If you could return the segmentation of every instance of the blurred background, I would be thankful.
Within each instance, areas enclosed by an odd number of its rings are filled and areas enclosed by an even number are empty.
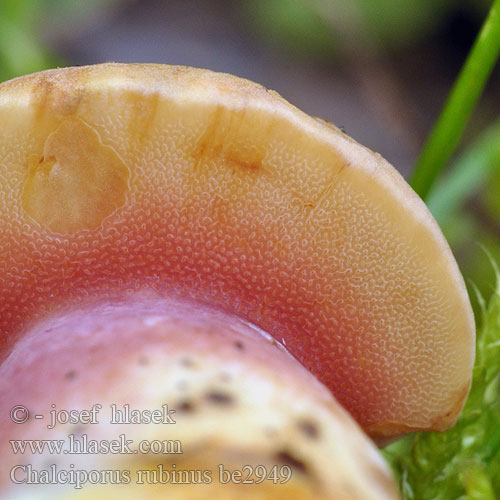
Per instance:
[[[488,0],[0,0],[0,81],[50,67],[107,62],[150,62],[187,65],[227,72],[256,81],[276,91],[307,113],[333,122],[361,143],[380,153],[408,178],[424,140],[437,115],[491,4]],[[497,67],[467,129],[461,146],[447,170],[426,201],[441,225],[459,262],[470,289],[475,285],[486,298],[493,290],[495,278],[489,254],[500,264],[500,81]]]

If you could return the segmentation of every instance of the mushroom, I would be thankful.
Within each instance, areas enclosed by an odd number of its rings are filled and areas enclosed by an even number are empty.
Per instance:
[[[5,372],[17,351],[17,371],[28,356],[29,339],[42,339],[57,346],[54,330],[71,340],[74,327],[57,327],[82,309],[92,317],[108,305],[126,303],[131,311],[142,310],[143,293],[154,301],[196,303],[247,322],[264,332],[322,383],[368,434],[380,443],[413,430],[444,430],[455,422],[468,393],[474,356],[474,322],[464,283],[447,243],[428,209],[391,165],[331,125],[305,115],[274,92],[237,77],[192,68],[155,65],[106,64],[87,67],[50,70],[0,84],[0,228],[0,357]],[[218,336],[206,333],[205,355],[215,352],[207,370],[227,359],[226,351],[218,351]],[[116,331],[105,314],[101,327],[91,321],[93,338]],[[283,352],[274,346],[267,365],[278,378]],[[130,320],[138,346],[149,334],[148,325],[138,328],[133,323],[148,320],[143,316]],[[120,357],[105,361],[128,381]],[[302,387],[316,384],[304,369],[293,368],[305,381]],[[192,337],[188,318],[180,337]],[[94,366],[89,351],[84,351],[84,365]],[[159,320],[173,339],[168,320]],[[119,352],[129,360],[131,351]],[[163,318],[161,305],[154,312]]]
[[[164,498],[179,500],[206,498],[229,499],[348,499],[387,500],[399,498],[393,479],[375,446],[320,382],[267,335],[236,317],[206,306],[142,295],[133,299],[74,309],[57,317],[42,321],[17,343],[11,354],[0,367],[0,414],[5,415],[16,405],[28,408],[32,418],[22,425],[7,421],[0,428],[0,454],[3,466],[0,481],[0,499],[90,498],[94,500]],[[64,441],[66,452],[13,454],[11,442],[37,440]],[[115,442],[115,454],[105,452],[102,443]],[[21,407],[15,417],[26,418]],[[65,475],[71,470],[75,477]],[[35,415],[45,418],[37,421]]]

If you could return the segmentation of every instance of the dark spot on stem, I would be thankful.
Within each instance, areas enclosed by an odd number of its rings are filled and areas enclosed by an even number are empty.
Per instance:
[[[185,400],[181,402],[179,402],[176,406],[176,410],[181,413],[193,413],[195,410],[195,406],[193,402],[189,400]]]
[[[241,351],[245,350],[245,346],[244,343],[238,340],[233,343],[235,344],[233,344],[236,349]]]
[[[234,397],[229,394],[223,392],[217,391],[212,391],[206,394],[206,399],[211,403],[218,405],[225,406],[231,406],[234,402]]]
[[[82,436],[85,431],[86,430],[85,425],[80,424],[76,424],[73,428],[72,432],[74,435],[79,437]]]
[[[319,436],[319,429],[316,423],[308,419],[305,419],[298,422],[299,429],[303,432],[303,434],[312,439],[317,439]]]
[[[67,372],[66,372],[64,376],[64,379],[68,381],[71,381],[77,378],[77,373],[75,370],[71,370]]]
[[[288,449],[284,449],[276,453],[275,458],[280,464],[288,465],[298,471],[304,474],[308,474],[308,467],[303,461],[299,459],[292,453]]]

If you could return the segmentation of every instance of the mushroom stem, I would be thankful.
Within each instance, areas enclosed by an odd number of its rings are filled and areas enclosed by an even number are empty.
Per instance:
[[[168,498],[189,499],[201,491],[209,498],[247,498],[386,499],[399,498],[385,463],[370,440],[317,379],[262,330],[220,310],[185,301],[130,296],[118,301],[107,301],[54,315],[31,327],[0,366],[0,415],[7,416],[15,406],[28,410],[30,418],[22,425],[13,421],[24,416],[21,408],[0,426],[0,455],[4,465],[0,479],[0,498],[47,498],[71,497],[99,499],[160,497],[168,486]],[[87,453],[13,453],[12,443],[30,439],[64,443],[64,450],[86,449]],[[102,446],[113,440],[121,453],[103,453]],[[66,471],[77,471],[81,489],[72,484]],[[102,448],[99,454],[88,450],[89,442]],[[63,484],[42,485],[44,476]],[[25,483],[33,479],[38,485]],[[241,484],[247,478],[252,484]]]

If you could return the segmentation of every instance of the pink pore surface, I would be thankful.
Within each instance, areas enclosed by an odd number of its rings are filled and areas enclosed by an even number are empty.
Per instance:
[[[370,340],[354,334],[358,325],[368,321],[354,294],[350,295],[344,290],[343,305],[359,312],[355,317],[339,320],[330,307],[326,308],[321,302],[324,280],[311,265],[315,257],[301,251],[299,261],[275,257],[270,260],[261,259],[278,242],[271,235],[255,233],[250,226],[233,227],[233,232],[223,231],[221,222],[214,221],[206,228],[206,219],[190,212],[187,206],[176,219],[165,220],[162,213],[165,208],[150,203],[146,206],[130,206],[129,210],[136,217],[120,230],[113,228],[99,232],[89,232],[69,241],[64,238],[41,242],[36,234],[24,235],[16,243],[15,265],[24,270],[1,291],[5,298],[0,305],[1,330],[16,333],[1,336],[3,354],[11,347],[14,341],[28,325],[51,310],[63,308],[68,304],[92,301],[96,297],[112,297],[146,288],[167,296],[187,297],[222,308],[253,322],[273,336],[322,381],[335,389],[335,394],[341,401],[343,394],[358,398],[358,419],[365,420],[365,415],[376,416],[376,406],[385,404],[374,397],[382,382],[383,371],[373,370],[368,380],[363,370],[353,370],[353,352],[358,356],[371,348]],[[330,304],[336,302],[333,295],[343,290],[330,291]]]

